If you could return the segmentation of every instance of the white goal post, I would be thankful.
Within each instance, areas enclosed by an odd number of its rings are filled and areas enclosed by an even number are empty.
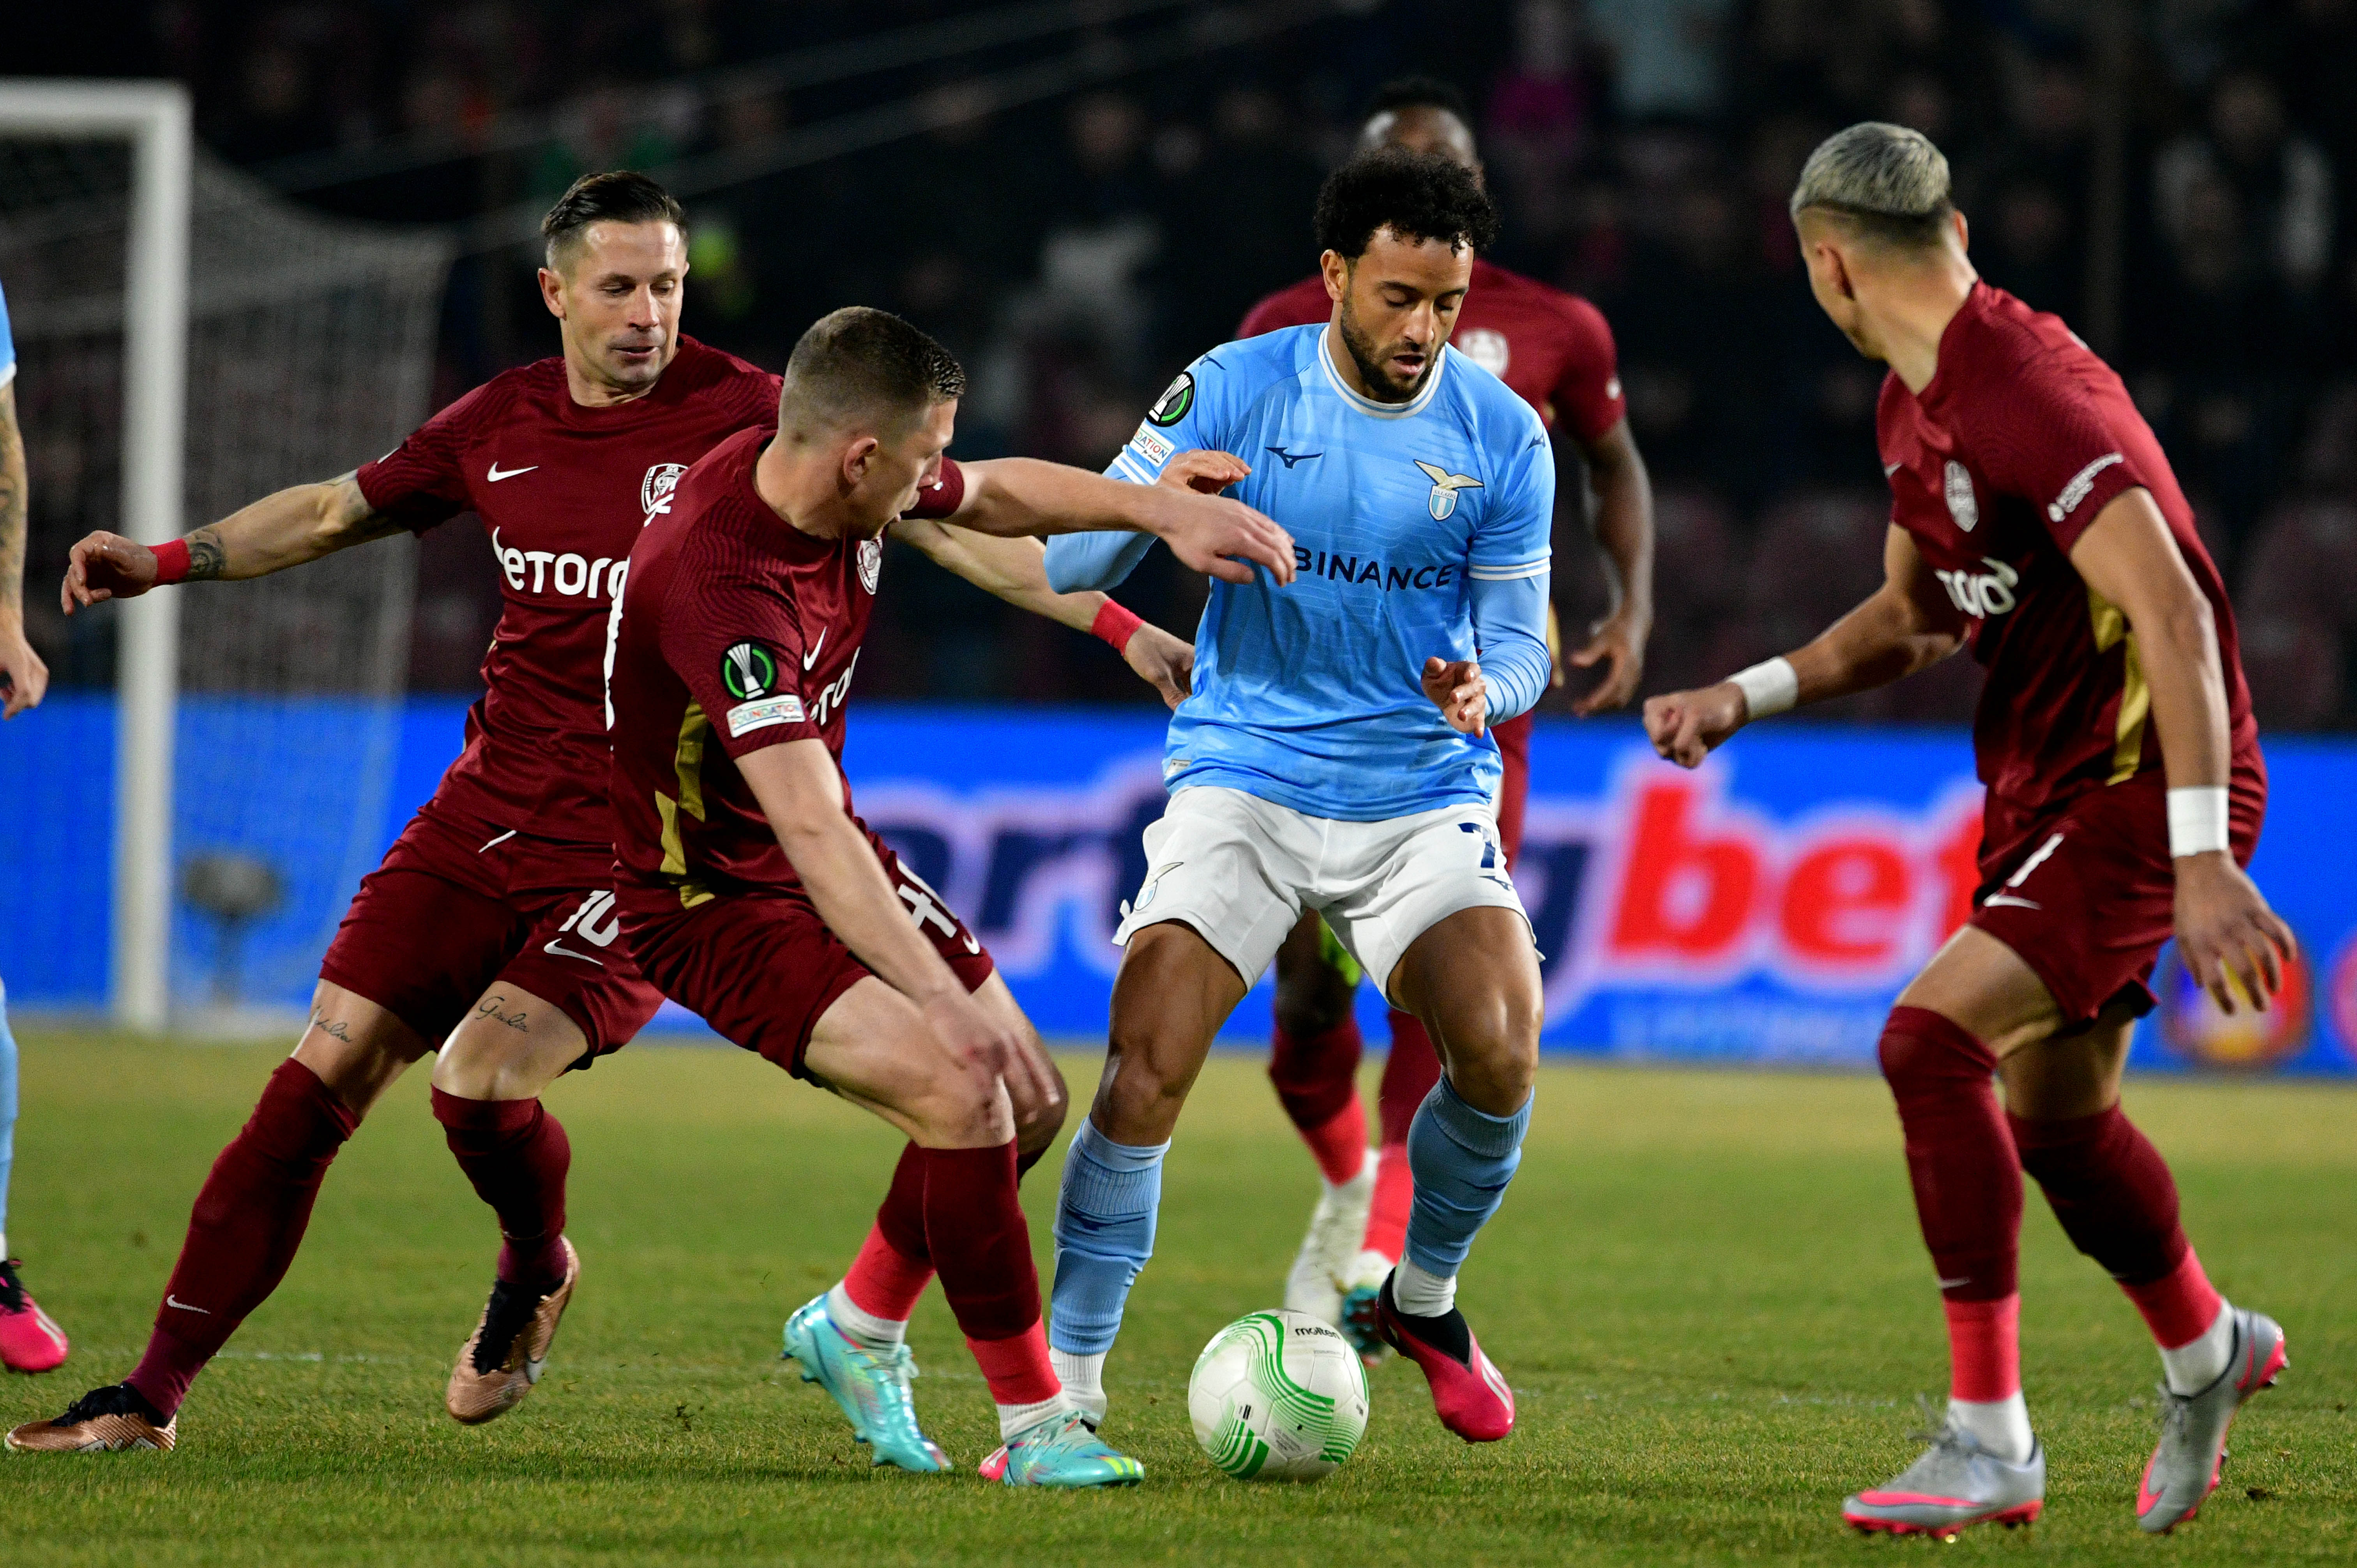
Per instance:
[[[22,137],[122,138],[132,149],[131,200],[124,294],[124,406],[121,517],[124,533],[146,543],[161,543],[184,532],[182,511],[193,141],[189,94],[176,82],[0,79],[0,134]],[[179,596],[149,594],[120,605],[111,1012],[124,1027],[158,1033],[167,1026],[170,1008],[169,943],[174,863],[172,823]]]

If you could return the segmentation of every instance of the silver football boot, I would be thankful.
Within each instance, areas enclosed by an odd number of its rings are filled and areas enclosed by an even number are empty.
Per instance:
[[[1945,1539],[1975,1523],[1999,1523],[2010,1528],[2035,1520],[2042,1509],[2047,1467],[2042,1444],[2034,1444],[2029,1459],[2017,1466],[1986,1452],[1972,1434],[1947,1419],[1943,1411],[1925,1436],[1931,1444],[1916,1462],[1883,1486],[1848,1498],[1843,1508],[1844,1520],[1860,1531],[1935,1535]],[[1928,1400],[1924,1403],[1927,1421],[1934,1414]]]
[[[2142,1474],[2136,1505],[2139,1528],[2147,1533],[2165,1533],[2191,1518],[2220,1482],[2226,1455],[2225,1440],[2240,1406],[2260,1390],[2271,1386],[2287,1365],[2283,1330],[2275,1321],[2262,1314],[2233,1307],[2234,1344],[2226,1369],[2206,1388],[2191,1395],[2176,1395],[2162,1383],[2163,1412],[2160,1438]]]

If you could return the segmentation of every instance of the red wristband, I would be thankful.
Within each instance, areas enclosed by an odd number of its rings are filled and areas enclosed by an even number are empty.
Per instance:
[[[152,547],[157,566],[156,585],[178,583],[186,579],[189,570],[190,557],[188,546],[184,540],[176,539]]]
[[[1139,618],[1109,597],[1095,617],[1091,628],[1092,634],[1106,643],[1117,652],[1125,652],[1127,645],[1143,622]]]

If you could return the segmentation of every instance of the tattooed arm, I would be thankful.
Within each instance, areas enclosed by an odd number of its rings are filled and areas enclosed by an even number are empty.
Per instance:
[[[353,473],[330,481],[280,490],[187,536],[188,580],[239,580],[269,575],[355,545],[404,532],[401,523],[377,511],[362,493]],[[60,595],[64,611],[145,592],[156,580],[157,564],[154,550],[113,533],[98,531],[74,544]]]
[[[48,682],[47,666],[24,638],[21,587],[28,530],[27,464],[16,414],[14,381],[0,384],[0,696],[5,696],[0,715],[8,718],[40,703]]]

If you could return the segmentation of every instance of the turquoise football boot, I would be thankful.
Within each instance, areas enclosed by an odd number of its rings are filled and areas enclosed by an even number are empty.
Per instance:
[[[911,1352],[904,1343],[885,1353],[868,1349],[844,1333],[827,1313],[827,1296],[823,1294],[796,1311],[785,1324],[781,1358],[799,1362],[803,1381],[818,1383],[848,1418],[857,1441],[872,1445],[873,1464],[920,1473],[942,1472],[951,1467],[947,1455],[919,1426],[909,1385],[918,1373]]]
[[[1137,1485],[1145,1476],[1141,1464],[1101,1443],[1082,1413],[1073,1411],[1048,1418],[1009,1439],[1003,1451],[1006,1456],[1000,1478],[1005,1485],[1067,1487],[1119,1487]]]

